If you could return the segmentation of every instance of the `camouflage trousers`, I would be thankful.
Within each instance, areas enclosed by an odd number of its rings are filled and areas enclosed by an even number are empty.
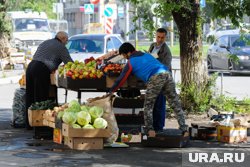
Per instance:
[[[186,127],[185,122],[184,113],[181,106],[181,103],[175,89],[175,84],[171,74],[167,72],[163,73],[152,75],[147,84],[146,94],[146,98],[144,104],[144,117],[146,129],[150,130],[152,129],[153,131],[153,111],[154,105],[158,95],[159,95],[161,91],[165,97],[166,96],[168,102],[170,106],[174,111],[177,117],[177,120],[180,127],[180,129],[184,131]]]

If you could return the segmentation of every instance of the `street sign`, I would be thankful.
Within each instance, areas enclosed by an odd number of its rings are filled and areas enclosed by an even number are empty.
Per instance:
[[[124,15],[124,8],[122,7],[118,7],[118,15],[119,17],[123,17]]]
[[[202,8],[206,6],[206,1],[204,0],[200,0],[200,5]]]
[[[107,17],[111,17],[113,14],[114,13],[112,8],[110,7],[106,7],[104,11],[104,15]]]
[[[84,10],[85,14],[93,14],[94,12],[94,4],[85,4],[84,6]]]
[[[90,3],[93,4],[98,4],[100,0],[90,0]]]

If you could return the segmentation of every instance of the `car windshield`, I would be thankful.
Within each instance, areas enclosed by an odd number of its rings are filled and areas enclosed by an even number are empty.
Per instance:
[[[33,19],[29,18],[23,18],[19,19],[15,19],[14,24],[14,29],[16,32],[29,31],[49,31],[49,27],[48,23],[46,19],[37,19],[31,18]]]
[[[250,35],[248,36],[242,36],[232,37],[231,41],[232,39],[232,47],[250,47]]]
[[[232,30],[237,29],[237,27],[233,25],[226,25],[224,26],[223,26],[217,29],[217,31],[221,31]]]
[[[80,52],[91,53],[103,53],[104,51],[104,37],[101,36],[97,37],[91,36],[88,36],[84,37],[75,39],[71,39],[69,40],[67,45],[66,46],[69,51],[69,53],[76,53]]]

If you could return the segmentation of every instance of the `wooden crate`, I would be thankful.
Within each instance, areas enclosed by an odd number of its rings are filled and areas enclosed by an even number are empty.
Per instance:
[[[44,126],[43,123],[43,114],[44,114],[46,110],[30,110],[29,108],[28,113],[28,118],[30,126],[34,127],[35,126]]]
[[[55,118],[56,120],[55,116],[50,116],[45,113],[44,115],[43,113],[43,119],[51,122],[55,122]]]
[[[55,122],[52,122],[45,119],[43,119],[43,126],[47,126],[53,128],[55,128]]]
[[[50,127],[55,128],[55,118],[56,120],[55,116],[51,116],[47,114],[46,115],[46,111],[43,115],[43,125],[46,126]]]

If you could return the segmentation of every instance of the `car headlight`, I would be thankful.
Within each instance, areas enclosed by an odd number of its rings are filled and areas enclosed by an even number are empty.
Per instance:
[[[238,55],[237,57],[241,60],[249,60],[250,58],[248,55]]]

